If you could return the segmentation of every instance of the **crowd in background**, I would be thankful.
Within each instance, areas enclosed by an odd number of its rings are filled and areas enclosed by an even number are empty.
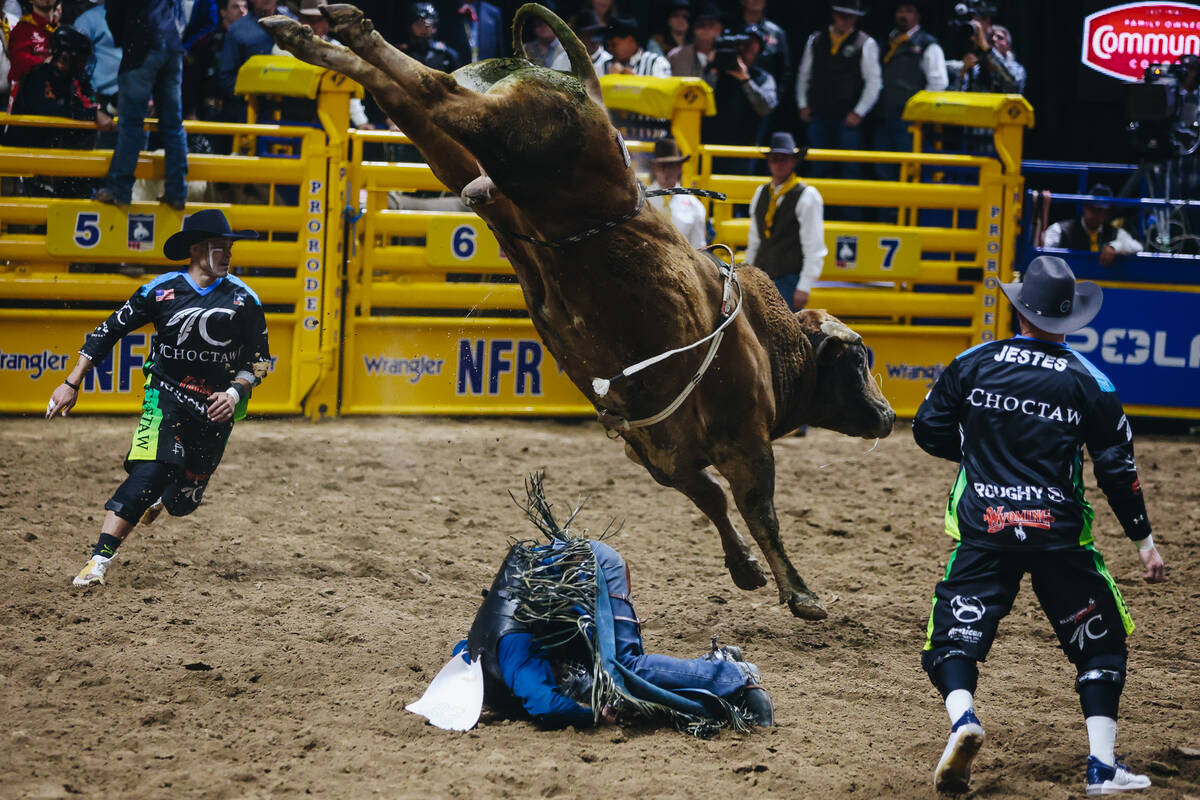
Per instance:
[[[908,97],[922,88],[1010,92],[1024,89],[1025,72],[1015,57],[1009,31],[984,15],[953,33],[959,39],[949,52],[940,40],[951,33],[921,27],[922,2],[889,3],[896,27],[879,42],[857,27],[867,8],[864,0],[844,0],[828,4],[827,25],[814,30],[786,29],[772,20],[767,0],[665,0],[637,4],[612,0],[546,1],[586,43],[598,73],[701,77],[714,88],[719,114],[705,120],[705,142],[762,146],[774,130],[788,129],[813,147],[907,149],[912,145],[900,114]],[[244,121],[246,104],[235,92],[237,71],[251,55],[279,52],[257,19],[279,12],[294,16],[328,38],[328,27],[313,0],[106,0],[63,0],[5,0],[0,61],[0,91],[13,111],[23,77],[49,57],[53,30],[69,24],[91,42],[85,65],[70,74],[79,95],[56,111],[42,104],[24,104],[27,113],[49,113],[95,120],[102,132],[118,109],[122,53],[110,29],[114,7],[160,6],[176,27],[182,61],[180,106],[183,119]],[[448,71],[475,60],[511,54],[511,4],[483,2],[429,2],[377,4],[360,3],[388,41],[430,66]],[[522,34],[529,57],[551,68],[568,68],[566,53],[548,25],[536,20]],[[358,127],[387,127],[389,121],[370,100],[353,115]],[[99,138],[99,146],[115,146],[112,135]],[[855,165],[844,165],[844,177],[856,177]]]

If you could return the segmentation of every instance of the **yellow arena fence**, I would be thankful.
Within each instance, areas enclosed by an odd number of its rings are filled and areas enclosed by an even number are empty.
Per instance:
[[[238,91],[259,99],[250,125],[185,123],[189,133],[234,137],[235,155],[191,155],[188,178],[229,190],[253,183],[266,188],[257,199],[232,194],[189,205],[185,214],[210,206],[224,210],[234,228],[257,229],[264,238],[236,246],[234,266],[265,302],[275,362],[274,373],[254,395],[253,412],[321,415],[398,413],[588,415],[593,408],[559,370],[534,331],[510,266],[484,222],[450,198],[401,133],[350,130],[348,103],[361,89],[346,79],[285,57],[255,57],[239,73]],[[910,102],[906,115],[916,123],[993,129],[995,156],[810,150],[807,159],[899,165],[901,180],[812,180],[828,206],[894,209],[895,223],[826,222],[829,259],[809,302],[851,321],[870,346],[887,395],[901,415],[910,415],[946,363],[970,344],[1006,334],[1008,322],[997,283],[1010,277],[1022,183],[1019,171],[1022,127],[1032,125],[1032,110],[1020,96],[920,94]],[[15,178],[34,175],[104,176],[108,151],[0,149],[0,412],[38,412],[72,363],[84,334],[154,274],[171,268],[161,255],[162,241],[180,226],[183,215],[157,203],[135,203],[126,211],[89,201],[22,196],[11,189]],[[684,151],[697,155],[685,165],[684,184],[726,192],[731,202],[711,204],[716,241],[743,248],[749,220],[734,215],[766,178],[713,174],[713,158],[762,158],[758,150],[700,144],[701,117],[714,111],[711,90],[699,80],[605,76],[605,100],[611,108],[665,120]],[[87,379],[80,412],[134,411],[140,404],[140,366],[149,349],[149,332],[126,336],[110,360]],[[313,101],[318,127],[269,120],[269,100],[282,97]],[[163,178],[162,156],[142,153],[137,177]],[[80,123],[24,117],[19,121],[51,127]],[[635,158],[650,151],[650,142],[629,142]]]

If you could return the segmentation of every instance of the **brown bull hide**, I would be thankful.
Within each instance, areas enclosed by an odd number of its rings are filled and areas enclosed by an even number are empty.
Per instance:
[[[641,196],[623,144],[600,103],[599,85],[584,47],[561,19],[541,6],[529,3],[518,10],[513,27],[518,33],[531,16],[546,20],[571,56],[572,74],[537,67],[522,58],[488,60],[463,67],[451,75],[427,68],[389,45],[353,5],[322,6],[342,47],[314,39],[310,30],[282,16],[261,21],[282,46],[307,62],[339,71],[363,84],[420,150],[437,177],[457,192],[493,227],[518,276],[535,328],[563,370],[600,410],[624,419],[644,419],[666,408],[698,370],[706,348],[693,349],[614,385],[602,399],[592,392],[592,378],[612,376],[642,359],[701,340],[719,325],[723,281],[712,261],[692,249],[667,218],[647,207],[620,225],[557,248],[520,239],[559,240],[632,214]],[[887,436],[895,416],[867,372],[862,339],[822,310],[790,314],[767,275],[748,266],[737,271],[744,295],[743,313],[731,324],[703,381],[673,415],[650,427],[620,431],[629,452],[658,482],[682,491],[717,525],[734,583],[747,590],[765,585],[765,576],[729,517],[725,493],[706,469],[710,464],[728,480],[739,511],[768,561],[781,597],[797,616],[817,620],[827,613],[785,556],[773,503],[774,465],[771,441],[806,422],[863,437]]]

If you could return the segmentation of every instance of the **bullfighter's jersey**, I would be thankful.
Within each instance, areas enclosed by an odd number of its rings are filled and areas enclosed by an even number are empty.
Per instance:
[[[152,341],[150,358],[155,364],[156,372],[201,395],[225,390],[236,377],[243,377],[255,386],[255,366],[271,360],[264,311],[257,295],[242,281],[230,274],[203,288],[199,287],[185,271],[162,274],[143,286],[104,322],[88,335],[80,352],[98,365],[121,337],[149,323],[154,325],[156,333]]]
[[[1095,477],[1129,538],[1138,541],[1151,533],[1134,459],[1131,428],[1112,382],[1083,356],[1063,344],[1019,336],[1012,339],[985,343],[961,353],[947,368],[920,406],[912,427],[916,443],[930,454],[960,463],[959,473],[950,493],[946,513],[946,532],[955,539],[990,549],[1061,549],[1091,544],[1094,513],[1083,492],[1083,449],[1085,444],[1094,463]]]

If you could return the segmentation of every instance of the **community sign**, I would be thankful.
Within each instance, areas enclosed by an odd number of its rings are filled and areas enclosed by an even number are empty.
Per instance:
[[[1081,62],[1090,68],[1106,75],[1128,82],[1141,82],[1146,68],[1152,63],[1174,63],[1184,54],[1200,55],[1200,6],[1181,2],[1138,2],[1111,7],[1087,16],[1084,21]]]

